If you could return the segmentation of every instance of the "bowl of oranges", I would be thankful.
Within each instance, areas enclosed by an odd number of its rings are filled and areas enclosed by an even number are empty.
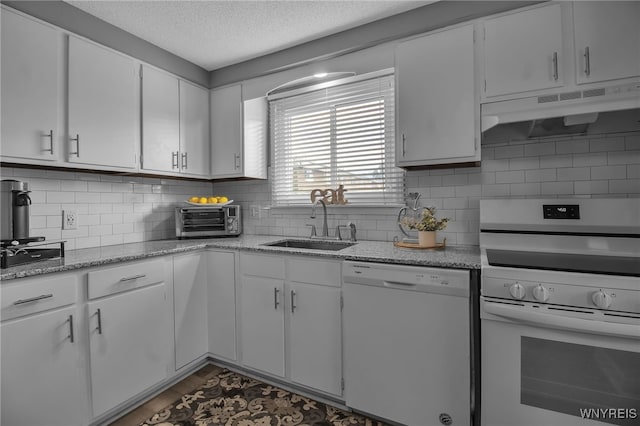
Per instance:
[[[186,202],[191,205],[200,206],[207,206],[214,205],[218,206],[230,204],[234,201],[229,199],[225,196],[211,196],[207,197],[203,196],[194,196],[189,198]]]

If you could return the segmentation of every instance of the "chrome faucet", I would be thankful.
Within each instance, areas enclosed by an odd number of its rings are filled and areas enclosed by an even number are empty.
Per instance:
[[[310,216],[310,218],[316,218],[316,207],[319,202],[322,205],[323,209],[323,213],[324,217],[323,220],[322,237],[328,237],[328,231],[327,214],[327,210],[325,202],[321,199],[318,199],[313,203],[312,208],[312,212]]]

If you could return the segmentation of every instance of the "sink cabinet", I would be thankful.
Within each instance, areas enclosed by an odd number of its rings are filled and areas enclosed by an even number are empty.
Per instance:
[[[2,312],[2,322],[0,328],[2,359],[1,368],[2,406],[0,424],[10,426],[79,426],[87,423],[88,419],[86,391],[84,385],[84,364],[81,347],[82,336],[79,311],[76,302],[78,279],[74,273],[17,280],[12,283],[2,284],[1,290]]]
[[[341,294],[340,262],[326,260],[301,258],[293,256],[271,256],[240,253],[240,344],[241,362],[244,366],[289,380],[299,385],[336,396],[342,395]]]

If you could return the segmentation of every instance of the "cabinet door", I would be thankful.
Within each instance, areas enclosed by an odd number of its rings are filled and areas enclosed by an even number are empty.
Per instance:
[[[173,260],[174,270],[174,282],[175,342],[176,370],[205,355],[208,350],[207,336],[208,332],[207,299],[207,281],[206,277],[207,267],[203,253],[175,256]]]
[[[484,22],[485,36],[484,66],[485,76],[485,96],[496,96],[563,86],[562,53],[562,33],[561,4],[555,4],[546,6],[488,19]]]
[[[573,5],[577,83],[586,83],[640,76],[640,2],[581,2],[575,1]]]
[[[208,294],[208,310],[209,352],[220,357],[236,361],[236,308],[235,265],[235,255],[231,252],[224,252],[210,251],[205,254],[207,260]]]
[[[336,395],[341,395],[342,363],[342,348],[340,288],[298,283],[290,283],[288,289],[290,325],[290,378],[294,382]]]
[[[220,89],[212,90],[210,95],[211,117],[211,174],[213,178],[228,177],[237,177],[242,175],[242,100],[241,85],[235,85]]]
[[[132,59],[92,43],[73,37],[69,37],[69,79],[68,90],[69,154],[68,158],[69,162],[129,169],[137,169],[138,123],[138,108],[136,84],[137,73]]]
[[[397,141],[397,165],[404,166],[454,163],[478,160],[476,145],[479,130],[477,122],[474,64],[474,49],[473,26],[469,25],[422,37],[399,44],[396,51]]]
[[[180,122],[179,83],[176,77],[147,66],[142,66],[142,168],[146,170],[173,172],[179,172],[180,136]]]
[[[88,303],[91,374],[93,410],[94,416],[98,416],[163,380],[167,377],[168,361],[170,354],[170,328],[167,315],[168,309],[164,283],[111,296]]]
[[[241,351],[242,363],[246,366],[279,376],[284,377],[285,373],[284,366],[284,281],[277,279],[249,276],[242,276],[241,287],[241,313],[240,317],[241,325]]]
[[[2,353],[1,374],[2,397],[1,424],[9,426],[65,426],[86,424],[88,419],[83,419],[85,397],[83,367],[77,341],[78,333],[76,307],[61,309],[4,322],[0,327]]]
[[[209,91],[181,80],[179,81],[180,92],[180,168],[182,173],[209,177],[210,154]]]
[[[1,153],[3,157],[9,157],[42,160],[58,160],[60,130],[58,123],[59,106],[61,101],[60,60],[62,56],[62,34],[53,29],[3,8],[1,12],[1,130]]]

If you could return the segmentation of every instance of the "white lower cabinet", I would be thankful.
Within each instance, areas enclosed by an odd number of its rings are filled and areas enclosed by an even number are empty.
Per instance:
[[[243,365],[271,374],[281,377],[285,377],[284,352],[284,305],[283,301],[284,291],[284,281],[280,279],[243,275],[241,279],[241,349]]]
[[[205,253],[207,268],[208,328],[209,352],[215,356],[231,361],[236,361],[237,357],[236,350],[236,285],[235,262],[236,254],[232,252],[215,251],[211,250]]]
[[[90,369],[92,394],[93,416],[97,417],[167,378],[171,354],[171,329],[165,281],[166,273],[165,262],[171,259],[137,262],[112,268],[101,269],[88,274],[89,297],[99,297],[87,303],[89,327]]]
[[[76,303],[77,275],[53,276],[17,280],[7,284],[2,284],[2,322],[0,326],[1,344],[1,416],[0,423],[4,426],[72,426],[86,424],[88,420],[86,393],[84,387],[84,365],[79,341],[78,309]]]
[[[173,257],[174,309],[175,357],[175,369],[177,370],[206,355],[208,348],[207,278],[206,254],[199,252],[198,253],[181,255]]]
[[[333,395],[342,395],[341,277],[340,272],[340,262],[316,259],[305,259],[292,256],[271,256],[240,253],[240,260],[240,339],[241,361],[244,366],[284,378],[302,386]]]
[[[342,394],[341,307],[341,292],[340,288],[312,284],[290,283],[289,288],[290,301],[290,330],[289,334],[290,342],[289,355],[290,377],[293,382],[320,390],[327,393],[338,395]]]

